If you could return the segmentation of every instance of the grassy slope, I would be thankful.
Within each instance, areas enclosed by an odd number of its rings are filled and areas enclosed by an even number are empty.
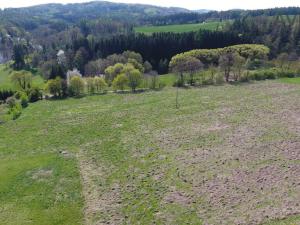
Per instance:
[[[15,89],[14,85],[11,82],[10,77],[13,71],[13,70],[6,66],[7,65],[1,64],[0,65],[0,90],[3,89]],[[39,74],[33,74],[33,84],[34,86],[43,87],[44,83],[43,79],[42,78]]]
[[[69,224],[69,225],[82,224],[82,209],[83,205],[80,191],[81,189],[79,177],[79,173],[76,159],[71,154],[67,156],[60,153],[59,152],[70,148],[64,144],[65,140],[62,132],[54,132],[48,137],[48,130],[56,124],[54,116],[49,106],[50,102],[45,105],[41,104],[31,104],[30,107],[24,110],[22,118],[17,121],[11,121],[4,125],[0,125],[0,210],[1,224],[9,225],[26,224],[38,225]],[[46,109],[41,109],[45,106],[49,107]]]
[[[201,224],[201,218],[215,224],[217,217],[229,222],[231,217],[224,217],[222,207],[210,205],[206,197],[198,192],[198,188],[205,190],[206,186],[201,187],[203,180],[211,181],[215,175],[230,176],[230,172],[239,168],[252,171],[257,171],[264,166],[291,165],[297,161],[286,161],[272,154],[261,155],[264,151],[260,150],[252,154],[260,156],[256,159],[239,159],[244,161],[238,162],[230,158],[239,153],[242,148],[231,147],[227,149],[227,141],[234,136],[237,127],[247,124],[254,125],[259,135],[245,134],[238,138],[246,147],[249,143],[247,137],[258,146],[265,146],[272,142],[297,139],[294,134],[288,132],[283,120],[277,120],[272,117],[279,110],[292,106],[294,98],[299,98],[300,92],[295,87],[286,89],[275,82],[263,82],[254,85],[210,87],[201,89],[180,90],[180,99],[181,107],[178,111],[174,108],[175,90],[170,88],[161,92],[149,92],[141,94],[134,94],[96,96],[58,101],[43,101],[30,105],[17,121],[12,121],[0,126],[0,224],[42,224],[82,224],[83,201],[81,195],[79,168],[83,177],[84,193],[87,210],[84,215],[89,225],[98,222],[107,222],[118,224],[125,220],[129,224],[184,224]],[[251,216],[254,209],[250,207],[253,200],[241,195],[242,203],[237,206],[228,201],[228,205],[236,207],[232,216],[242,217],[248,209]],[[270,204],[267,197],[272,197],[272,192],[266,192],[271,188],[267,185],[261,198],[262,204],[257,210],[262,210]],[[274,221],[267,224],[294,224],[300,221],[300,217],[296,216],[280,222]],[[207,154],[198,158],[196,149],[213,149],[214,156],[209,159]],[[230,194],[241,194],[229,185]],[[216,164],[219,157],[225,160],[225,164]],[[296,190],[290,187],[290,196],[297,194]],[[279,94],[282,98],[283,102],[276,102]],[[280,203],[276,201],[272,203],[273,207]],[[283,196],[278,192],[278,201]],[[272,161],[274,157],[279,161]],[[275,183],[272,188],[277,188]]]
[[[180,33],[194,31],[198,31],[199,29],[212,30],[222,29],[222,26],[224,26],[226,22],[206,22],[208,23],[190,24],[175,25],[157,26],[149,26],[137,27],[136,26],[135,31],[141,33],[149,34],[149,35],[156,32],[171,32]]]

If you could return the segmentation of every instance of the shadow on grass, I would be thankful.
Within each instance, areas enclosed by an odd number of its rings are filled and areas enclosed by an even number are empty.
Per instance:
[[[120,90],[114,91],[111,93],[121,94],[119,95],[126,94],[139,94],[151,91],[151,89],[138,89],[134,91],[130,90]]]
[[[161,88],[157,88],[155,89],[139,89],[135,91],[130,90],[126,90],[120,91],[122,90],[114,91],[106,91],[101,93],[87,94],[82,94],[78,96],[69,96],[61,97],[49,96],[45,96],[45,98],[43,99],[50,101],[61,101],[66,100],[71,98],[74,99],[80,99],[91,96],[104,96],[110,93],[112,93],[120,95],[131,94],[135,95],[144,93],[154,91],[158,92],[164,90]],[[186,89],[188,89],[187,87]]]
[[[106,92],[101,93],[87,94],[82,94],[78,96],[66,96],[62,97],[52,96],[47,96],[43,99],[50,101],[61,101],[66,100],[71,98],[74,99],[80,99],[90,96],[103,96],[108,94],[107,90]]]
[[[249,81],[231,81],[227,83],[224,84],[228,84],[234,86],[247,86],[252,84],[256,82],[256,81],[251,80]]]

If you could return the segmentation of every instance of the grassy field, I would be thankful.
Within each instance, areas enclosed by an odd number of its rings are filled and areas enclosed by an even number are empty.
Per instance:
[[[208,30],[222,30],[226,23],[227,22],[206,22],[208,23],[188,24],[176,25],[156,26],[147,26],[137,27],[135,28],[135,32],[149,34],[160,32],[169,32],[182,33],[186,32],[197,31],[201,29]]]
[[[41,101],[26,108],[18,120],[0,124],[0,224],[22,225],[71,224],[192,224],[238,224],[293,225],[300,223],[299,188],[300,158],[299,104],[300,86],[276,81],[265,81],[259,83],[188,89],[180,90],[179,94],[180,108],[175,110],[175,89],[167,88],[162,91],[133,94],[113,94],[55,101]],[[171,75],[164,78],[170,80]]]
[[[164,75],[160,75],[159,78],[160,82],[164,83],[167,86],[172,87],[175,82],[176,82],[177,76],[174,74],[166,74]]]
[[[3,89],[15,89],[15,88],[11,81],[10,77],[13,71],[13,70],[6,65],[2,64],[0,64],[0,90]],[[44,85],[44,81],[40,74],[33,74],[33,84],[34,86],[43,87]]]
[[[291,84],[300,84],[300,77],[296,77],[298,78],[284,78],[280,79],[281,82]]]

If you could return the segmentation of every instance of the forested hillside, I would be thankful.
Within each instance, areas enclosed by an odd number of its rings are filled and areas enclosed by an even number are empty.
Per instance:
[[[13,59],[18,62],[14,64],[15,69],[23,69],[38,68],[42,74],[54,74],[63,77],[67,70],[77,68],[83,75],[87,75],[89,71],[88,66],[92,63],[113,54],[118,54],[128,50],[138,52],[160,73],[166,73],[168,69],[168,63],[173,55],[186,51],[199,48],[218,48],[236,44],[248,43],[265,44],[271,49],[270,58],[276,58],[278,54],[289,51],[299,53],[300,9],[294,7],[263,10],[231,10],[222,12],[210,11],[191,11],[179,8],[164,8],[155,6],[132,4],[121,4],[105,2],[89,2],[91,3],[60,5],[62,4],[52,4],[16,9],[7,9],[0,11],[0,63]],[[195,23],[205,22],[205,26],[199,26],[199,31],[175,33],[171,32],[154,33],[150,35],[135,33],[135,27],[142,25],[153,25]],[[210,21],[221,21],[222,27],[216,31],[210,28],[215,22]],[[58,61],[58,52],[63,53],[64,67]]]
[[[93,2],[78,4],[69,4],[65,5],[59,4],[49,4],[23,8],[12,8],[0,10],[0,38],[1,42],[0,49],[0,62],[7,60],[11,58],[13,45],[20,40],[26,43],[29,51],[42,49],[49,51],[49,46],[54,49],[65,46],[75,35],[82,35],[86,36],[89,34],[95,37],[106,37],[115,34],[132,32],[133,24],[138,24],[144,18],[160,15],[170,15],[176,13],[188,12],[188,10],[180,8],[166,8],[154,6],[137,4],[126,4],[112,3],[103,1],[99,2]]]
[[[208,11],[204,13],[190,12],[181,12],[169,15],[165,15],[153,16],[149,18],[144,18],[142,22],[146,24],[161,25],[177,24],[194,23],[200,23],[206,21],[212,21],[233,20],[240,19],[248,17],[268,16],[296,15],[300,15],[300,8],[296,7],[289,7],[285,8],[277,8],[257,10],[239,10],[217,11]]]

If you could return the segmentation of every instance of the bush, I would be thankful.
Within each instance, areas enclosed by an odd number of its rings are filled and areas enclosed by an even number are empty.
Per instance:
[[[67,97],[68,95],[68,84],[67,80],[62,80],[62,97]]]
[[[59,77],[55,78],[57,79],[52,79],[48,80],[46,86],[46,90],[55,97],[62,97],[63,93],[62,88],[62,79]]]
[[[252,60],[249,60],[246,64],[246,68],[249,70],[256,70],[262,67],[263,67],[264,63],[265,63],[264,60],[260,59],[256,59]]]
[[[128,84],[128,79],[126,75],[125,74],[121,74],[117,76],[113,81],[112,86],[113,84],[113,88],[115,91],[119,90],[123,91]]]
[[[17,99],[21,99],[22,95],[26,94],[25,95],[27,94],[23,91],[17,91],[16,93],[15,91],[14,97]]]
[[[36,102],[42,99],[43,95],[42,91],[39,88],[35,87],[37,88],[33,88],[29,90],[29,95],[28,93],[29,101],[30,102]]]
[[[69,88],[69,92],[71,96],[80,96],[84,91],[85,84],[82,78],[78,76],[75,76],[71,78]]]
[[[253,80],[265,80],[266,79],[265,76],[264,72],[260,71],[255,71],[250,74],[250,79]]]
[[[159,90],[161,90],[166,87],[166,84],[165,83],[160,81],[158,85]]]
[[[11,97],[15,94],[14,91],[10,90],[0,90],[0,103],[1,101],[5,102],[7,98]]]
[[[20,100],[22,108],[26,108],[28,105],[29,100],[28,96],[24,93],[25,94],[21,95]]]
[[[20,116],[22,113],[22,107],[20,103],[16,103],[15,106],[9,109],[9,114],[12,115],[12,119],[15,120],[20,117]]]
[[[173,85],[175,87],[184,87],[185,85],[185,81],[184,76],[181,76],[177,78]]]
[[[286,71],[281,71],[278,76],[278,77],[285,78],[285,77],[289,78],[293,78],[297,76],[297,72],[296,71],[288,70],[284,70]]]
[[[271,79],[275,79],[283,77],[287,77],[292,78],[296,76],[296,72],[291,70],[287,70],[283,71],[278,69],[279,68],[268,68],[270,69],[266,69],[253,71],[250,72],[249,80],[262,80]],[[245,78],[242,79],[245,80]]]
[[[300,68],[297,68],[295,74],[296,72],[295,77],[300,77]]]
[[[244,71],[239,80],[241,82],[249,82],[250,80],[250,72],[248,71]]]
[[[11,116],[12,114],[12,119],[14,120],[18,118],[21,115],[22,111],[22,107],[20,103],[19,103],[15,97],[9,97],[6,102],[7,102],[8,108],[9,109],[8,112]]]
[[[95,92],[95,79],[93,77],[89,77],[85,79],[86,81],[87,86],[87,90],[89,94],[94,94]]]
[[[95,89],[97,93],[104,92],[106,89],[108,85],[107,84],[104,78],[99,77],[95,77],[94,79]]]
[[[149,76],[147,77],[149,78],[144,80],[148,82],[148,84],[147,84],[150,89],[156,89],[159,84],[159,80],[158,75],[157,73],[154,73]]]
[[[7,98],[6,102],[8,106],[9,109],[11,109],[16,106],[17,102],[17,99],[14,97],[11,97]]]
[[[215,83],[216,85],[220,85],[224,83],[225,81],[224,82],[224,77],[222,73],[216,73],[215,78]]]
[[[201,74],[202,76],[202,85],[214,85],[215,83],[215,77],[208,73],[209,72],[205,72]]]

